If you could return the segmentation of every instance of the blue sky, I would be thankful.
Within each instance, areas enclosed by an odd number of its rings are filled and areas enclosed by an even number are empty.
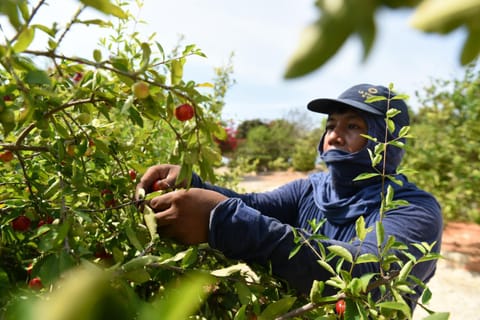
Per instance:
[[[384,10],[377,14],[377,38],[371,54],[364,64],[361,59],[362,47],[358,39],[350,39],[337,55],[323,67],[310,75],[294,80],[286,80],[282,77],[288,60],[298,44],[301,31],[318,16],[313,0],[249,0],[239,1],[209,0],[146,0],[141,11],[132,10],[148,24],[135,26],[145,38],[153,32],[157,33],[156,39],[168,50],[176,44],[180,36],[184,36],[183,44],[195,43],[207,55],[208,59],[194,58],[186,64],[186,77],[198,82],[210,81],[213,77],[213,68],[226,64],[233,52],[234,78],[236,82],[227,94],[223,118],[238,121],[255,118],[270,119],[283,117],[291,110],[304,110],[309,100],[320,97],[336,97],[347,87],[362,82],[387,85],[393,83],[396,89],[411,96],[410,105],[415,109],[418,105],[414,98],[415,91],[430,83],[431,78],[459,78],[463,73],[458,59],[464,36],[460,31],[446,36],[428,35],[408,27],[409,10]],[[98,40],[97,31],[76,29],[64,42],[65,52],[90,55]],[[51,1],[51,5],[39,18],[45,21],[68,19],[79,2],[72,0]],[[90,12],[84,18],[97,14]]]

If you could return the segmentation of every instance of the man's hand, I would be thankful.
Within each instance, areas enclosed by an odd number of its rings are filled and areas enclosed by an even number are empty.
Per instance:
[[[170,192],[152,199],[149,204],[155,213],[158,229],[160,235],[172,238],[184,244],[196,244],[208,242],[209,223],[211,211],[221,202],[227,199],[227,197],[219,193],[213,191],[195,188],[187,190],[181,190]]]
[[[172,188],[182,188],[186,187],[185,181],[184,181],[176,185],[176,181],[181,169],[180,166],[167,164],[163,164],[159,165],[153,166],[147,170],[136,187],[135,200],[141,200],[146,193],[150,193],[154,191],[153,186],[156,181],[160,182],[156,185],[161,189],[159,190],[164,190]],[[144,194],[141,193],[142,188],[144,190]]]

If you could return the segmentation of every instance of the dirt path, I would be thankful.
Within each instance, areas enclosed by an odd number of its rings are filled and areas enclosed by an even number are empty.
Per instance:
[[[432,310],[439,312],[450,312],[450,320],[480,320],[480,225],[453,222],[446,224],[443,236],[442,251],[443,259],[439,260],[436,276],[427,284],[433,295],[428,307]],[[293,172],[278,172],[273,173],[245,176],[239,187],[248,192],[258,192],[270,190],[292,180],[305,177],[305,173]],[[413,320],[420,320],[428,315],[423,309],[417,308],[414,315]]]

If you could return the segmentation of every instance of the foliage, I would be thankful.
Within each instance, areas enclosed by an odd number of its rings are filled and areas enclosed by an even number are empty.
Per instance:
[[[263,126],[267,125],[265,122],[259,119],[254,119],[250,120],[246,120],[239,124],[239,125],[236,131],[236,137],[239,139],[246,139],[248,135],[248,132],[252,129],[259,126]]]
[[[385,8],[395,9],[404,8],[411,8],[415,9],[410,21],[412,26],[424,32],[446,34],[458,29],[464,29],[468,33],[461,54],[460,60],[463,66],[473,61],[480,52],[480,45],[478,40],[480,35],[480,28],[477,22],[480,11],[480,0],[439,1],[435,0],[410,0],[406,1],[390,0],[375,1],[377,0],[359,1],[354,0],[336,1],[319,0],[314,2],[320,13],[320,17],[305,29],[300,40],[299,45],[290,59],[284,77],[293,78],[303,76],[321,67],[335,55],[350,37],[359,37],[363,46],[363,59],[367,58],[373,46],[376,35],[376,25],[375,16],[376,12]]]
[[[0,16],[9,20],[13,35],[4,34],[5,42],[0,44],[0,177],[0,319],[103,319],[109,317],[120,319],[154,319],[159,313],[168,318],[176,319],[195,314],[208,318],[231,318],[263,313],[269,303],[284,299],[285,292],[280,283],[260,268],[259,275],[247,266],[230,261],[207,247],[184,247],[158,237],[152,214],[138,211],[133,197],[140,174],[149,166],[163,161],[182,165],[181,179],[190,177],[193,169],[206,180],[214,181],[217,177],[213,169],[222,159],[214,139],[225,139],[226,133],[220,123],[224,95],[230,84],[231,67],[219,68],[214,83],[184,79],[183,70],[191,56],[206,57],[195,45],[179,45],[168,53],[152,34],[145,39],[129,27],[139,22],[129,13],[129,3],[116,5],[107,0],[83,1],[66,26],[62,27],[53,20],[50,25],[35,24],[35,15],[48,5],[42,0],[33,7],[29,1],[1,1]],[[110,32],[91,53],[91,58],[64,55],[63,41],[77,25],[88,25],[92,35],[96,28],[107,28]],[[180,122],[173,112],[179,104],[188,104],[194,108],[194,118]],[[83,20],[81,15],[90,6],[108,15],[97,19]],[[272,315],[280,312],[273,306],[266,311]],[[34,47],[42,39],[46,40]]]
[[[445,218],[453,220],[463,220],[480,222],[480,198],[477,190],[480,182],[480,172],[477,165],[480,160],[480,143],[478,138],[480,134],[478,123],[480,116],[480,73],[478,69],[478,64],[471,64],[466,70],[463,79],[453,80],[436,80],[418,96],[423,106],[412,116],[412,133],[417,139],[410,140],[407,150],[410,154],[406,159],[406,166],[416,169],[415,182],[423,188],[432,192],[437,198],[441,204]]]
[[[7,17],[14,31],[0,46],[0,120],[3,130],[0,136],[1,165],[0,222],[0,319],[137,319],[146,320],[157,318],[180,319],[194,315],[198,318],[217,319],[275,318],[306,303],[305,298],[294,296],[265,269],[232,261],[205,245],[185,247],[158,237],[152,211],[139,212],[133,197],[137,176],[153,163],[168,162],[182,165],[181,178],[189,178],[193,169],[208,181],[217,179],[213,169],[220,161],[220,153],[214,139],[225,139],[226,134],[219,120],[225,92],[230,84],[229,76],[230,68],[219,70],[214,84],[184,79],[183,70],[191,56],[206,56],[194,45],[179,46],[167,54],[153,34],[145,40],[136,32],[128,33],[128,24],[137,22],[128,11],[128,3],[115,5],[107,0],[85,0],[66,26],[34,24],[35,15],[48,4],[42,0],[32,8],[30,2],[21,0],[0,2],[0,14]],[[76,24],[108,28],[112,33],[92,53],[92,58],[67,56],[62,53],[63,40]],[[296,131],[288,121],[274,121],[267,131],[260,126],[248,131],[254,138],[263,138],[266,146],[275,145],[276,159],[290,153]],[[348,305],[360,306],[367,279],[352,279],[342,270],[339,279],[333,280],[343,294],[348,296],[345,318],[357,315]],[[305,316],[315,319],[319,314],[334,319],[333,303],[337,296],[330,296],[321,301],[322,307]],[[194,107],[193,119],[180,122],[174,115],[175,106],[186,103]],[[403,305],[385,301],[370,309],[383,314],[406,311]],[[116,19],[81,20],[85,7],[92,7]],[[328,254],[319,258],[329,262],[333,255],[349,260],[342,250],[330,246]],[[388,253],[397,243],[387,240],[378,259],[396,259]],[[40,49],[31,48],[39,33],[44,33],[47,39]],[[403,277],[391,278],[394,290],[405,290]],[[410,260],[403,265],[402,272],[407,278],[411,266],[418,262]],[[426,244],[419,246],[426,258],[434,258]],[[358,237],[367,232],[359,220]],[[268,139],[269,134],[280,138],[281,145]],[[384,244],[383,237],[379,232],[378,239]]]
[[[315,147],[319,143],[322,133],[320,129],[315,129],[303,138],[298,140],[295,146],[294,152],[292,156],[292,166],[294,170],[301,171],[308,171],[313,170],[316,166],[318,155],[318,151]]]
[[[248,162],[258,161],[256,171],[265,171],[277,168],[281,168],[285,167],[282,163],[288,160],[293,153],[295,142],[298,136],[294,125],[286,120],[281,119],[270,122],[268,125],[257,125],[249,128],[246,139],[240,145],[234,157],[247,159]],[[282,157],[285,160],[277,160]],[[233,160],[233,165],[236,163]]]

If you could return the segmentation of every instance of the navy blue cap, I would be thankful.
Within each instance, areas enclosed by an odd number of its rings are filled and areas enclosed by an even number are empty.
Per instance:
[[[337,99],[325,98],[315,99],[308,103],[307,108],[312,111],[321,113],[330,114],[339,106],[346,106],[351,107],[373,114],[381,116],[385,116],[388,109],[394,108],[402,112],[393,118],[394,122],[401,127],[409,125],[409,119],[408,108],[404,100],[400,99],[392,99],[396,94],[388,88],[380,85],[362,84],[358,84],[344,91]],[[367,103],[364,101],[373,96],[382,96],[388,98],[386,99]]]

